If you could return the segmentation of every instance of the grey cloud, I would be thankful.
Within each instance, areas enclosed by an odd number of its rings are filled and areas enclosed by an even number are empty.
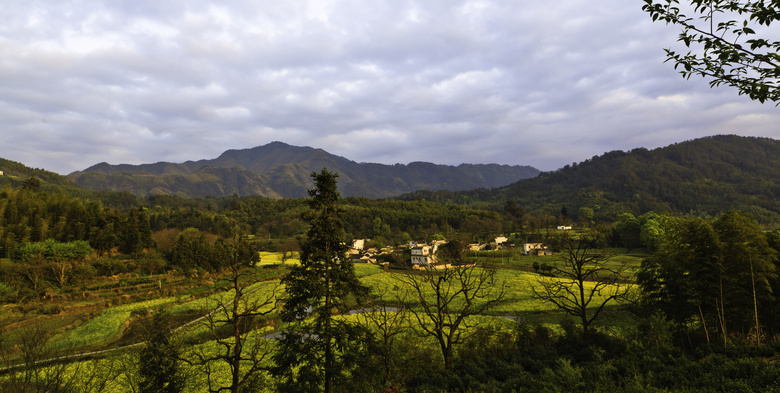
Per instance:
[[[297,145],[315,146],[357,161],[389,163],[423,161],[451,164],[473,162],[532,165],[549,170],[611,150],[641,146],[656,147],[687,139],[724,132],[778,137],[776,108],[753,103],[729,89],[710,89],[704,81],[685,81],[664,61],[662,48],[673,45],[678,32],[662,24],[653,24],[641,10],[641,4],[610,0],[597,8],[572,0],[549,3],[501,1],[403,1],[316,0],[291,2],[235,1],[217,4],[198,0],[157,2],[119,1],[66,1],[10,1],[0,5],[0,130],[16,147],[0,149],[0,156],[65,173],[102,161],[135,163],[210,158],[227,149],[246,148],[278,140]]]

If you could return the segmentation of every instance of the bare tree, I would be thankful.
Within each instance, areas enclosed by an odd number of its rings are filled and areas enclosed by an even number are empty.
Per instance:
[[[605,250],[593,249],[596,243],[593,235],[572,236],[567,232],[559,238],[561,267],[552,267],[552,276],[539,276],[538,285],[531,287],[535,298],[551,303],[568,314],[579,318],[583,327],[583,338],[588,336],[590,326],[607,304],[626,295],[630,287],[623,276],[626,269],[625,264],[620,264],[615,267],[610,267],[607,263],[611,256]],[[589,315],[589,309],[594,308]]]
[[[203,351],[194,353],[195,361],[188,362],[204,366],[210,392],[237,392],[244,387],[251,384],[260,373],[268,369],[264,362],[273,349],[271,343],[262,337],[263,333],[257,330],[263,318],[276,310],[274,291],[267,295],[254,295],[255,292],[272,284],[250,290],[252,271],[251,251],[243,251],[240,242],[233,249],[233,259],[228,265],[227,284],[221,288],[227,293],[233,292],[226,301],[217,296],[213,310],[205,316],[204,322],[217,346],[216,351]],[[217,375],[221,374],[217,369],[219,364],[227,365],[231,377],[229,386],[219,386]]]
[[[0,380],[0,391],[11,393],[33,393],[75,391],[88,393],[105,391],[107,387],[118,375],[118,370],[114,361],[108,360],[92,360],[84,362],[69,363],[65,357],[53,351],[48,345],[53,333],[41,325],[36,324],[29,327],[23,328],[15,332],[18,344],[12,347],[3,342],[5,337],[0,336],[0,369],[6,376]]]
[[[438,270],[433,266],[420,270],[410,270],[400,278],[410,291],[410,297],[405,306],[417,321],[417,326],[423,335],[433,337],[439,346],[444,360],[445,370],[453,370],[453,347],[466,338],[467,331],[474,326],[470,324],[468,317],[481,314],[502,300],[505,295],[504,284],[495,285],[494,280],[496,269],[490,266],[479,266],[473,264],[456,266],[446,265]]]
[[[369,326],[375,330],[379,342],[384,369],[384,384],[390,383],[394,378],[393,373],[392,354],[397,336],[404,332],[406,328],[405,320],[407,316],[407,310],[404,306],[405,300],[404,296],[397,296],[395,299],[399,305],[398,307],[388,307],[387,300],[386,291],[378,289],[376,299],[372,301],[370,306],[363,309],[359,316],[363,324]]]

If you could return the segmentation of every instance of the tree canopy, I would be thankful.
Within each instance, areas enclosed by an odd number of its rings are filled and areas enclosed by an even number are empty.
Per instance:
[[[780,56],[777,52],[780,47],[780,40],[770,34],[769,26],[780,19],[780,3],[776,0],[745,1],[729,0],[690,0],[681,6],[679,0],[665,0],[657,4],[651,0],[645,0],[644,11],[649,13],[653,21],[663,21],[683,28],[678,40],[690,51],[683,53],[666,48],[667,60],[675,63],[675,69],[681,68],[681,74],[687,78],[697,75],[710,79],[710,86],[728,85],[737,89],[740,95],[748,95],[752,100],[780,102]]]

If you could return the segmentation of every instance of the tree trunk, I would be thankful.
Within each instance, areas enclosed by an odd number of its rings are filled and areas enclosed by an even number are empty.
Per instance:
[[[449,348],[444,348],[443,350],[445,366],[445,370],[450,371],[454,368],[452,352],[452,348],[451,347]]]
[[[699,309],[702,322],[705,333],[706,339],[708,344],[710,344],[710,340],[709,333],[707,328],[706,323],[701,306],[700,304],[697,304]]]
[[[329,264],[325,266],[325,292],[326,290],[325,307],[326,317],[325,335],[324,339],[326,340],[325,345],[325,380],[324,393],[332,393],[333,365],[333,355],[331,327],[331,298],[330,275],[328,269]]]
[[[584,280],[579,280],[579,284],[580,300],[581,307],[580,314],[583,327],[583,340],[587,340],[589,333],[589,322],[587,317],[587,313],[584,284]],[[578,271],[578,275],[582,276],[582,274]]]
[[[239,391],[240,363],[242,350],[242,345],[239,316],[240,299],[242,295],[238,281],[238,275],[234,273],[233,284],[235,291],[235,295],[233,301],[233,308],[232,312],[234,341],[234,349],[233,358],[231,362],[232,372],[232,380],[231,391],[234,393],[238,393]]]
[[[727,331],[725,317],[725,309],[724,300],[723,287],[722,266],[720,266],[721,271],[719,273],[719,286],[720,302],[718,312],[723,336],[724,346],[727,346],[728,341],[727,340]]]
[[[757,301],[755,281],[753,265],[752,261],[750,261],[751,281],[752,287],[754,308],[755,324],[756,346],[760,346],[760,327],[758,318]]]

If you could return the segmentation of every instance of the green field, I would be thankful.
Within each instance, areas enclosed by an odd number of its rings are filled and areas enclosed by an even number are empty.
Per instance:
[[[56,318],[47,319],[46,324],[58,332],[49,343],[50,349],[72,353],[79,353],[91,350],[122,347],[132,342],[124,337],[138,319],[154,310],[164,309],[170,315],[192,316],[182,321],[190,320],[228,302],[233,292],[218,290],[218,278],[210,278],[214,283],[211,290],[202,287],[178,295],[134,302],[107,308],[75,323],[66,317],[60,319],[69,322],[62,326],[56,326]],[[489,262],[499,267],[493,279],[494,290],[504,289],[504,299],[483,316],[468,317],[467,326],[472,327],[478,325],[495,330],[511,331],[516,321],[529,321],[551,327],[555,331],[560,331],[556,324],[565,316],[552,305],[533,299],[531,287],[537,285],[540,275],[533,271],[533,262],[555,264],[557,256],[533,257],[514,255],[499,251],[492,254],[482,252],[477,256],[480,263]],[[355,272],[362,282],[374,291],[385,295],[382,300],[391,307],[398,305],[398,298],[402,298],[407,290],[402,279],[408,272],[402,269],[384,269],[380,266],[368,264],[354,264]],[[249,286],[246,290],[251,296],[264,299],[282,294],[278,273],[271,274],[270,266],[282,264],[280,256],[275,253],[261,253],[261,260],[256,269],[256,278],[265,278]],[[179,338],[191,344],[189,349],[207,352],[216,350],[214,342],[208,340],[209,330],[201,321],[190,325],[178,333]],[[604,330],[616,335],[620,335],[635,322],[624,312],[607,310],[599,326]],[[73,363],[70,367],[79,374],[88,368],[104,367],[111,362],[129,362],[133,355],[120,350],[106,355],[101,366],[93,360]],[[416,322],[410,319],[405,322],[409,331],[402,336],[409,340],[413,340],[422,346],[434,348],[434,343],[428,338],[419,336],[413,327]],[[128,386],[130,375],[120,376],[105,392],[132,392]],[[635,269],[641,260],[638,256],[623,255],[615,258],[614,264],[626,263]],[[191,370],[192,375],[200,376],[190,381],[200,388],[190,387],[193,392],[204,391],[205,382],[196,368]],[[258,337],[275,331],[275,323],[265,325],[252,340],[267,340]],[[287,264],[299,263],[297,256],[286,261]],[[345,318],[361,321],[360,315],[350,315]],[[273,346],[273,339],[266,344]]]

